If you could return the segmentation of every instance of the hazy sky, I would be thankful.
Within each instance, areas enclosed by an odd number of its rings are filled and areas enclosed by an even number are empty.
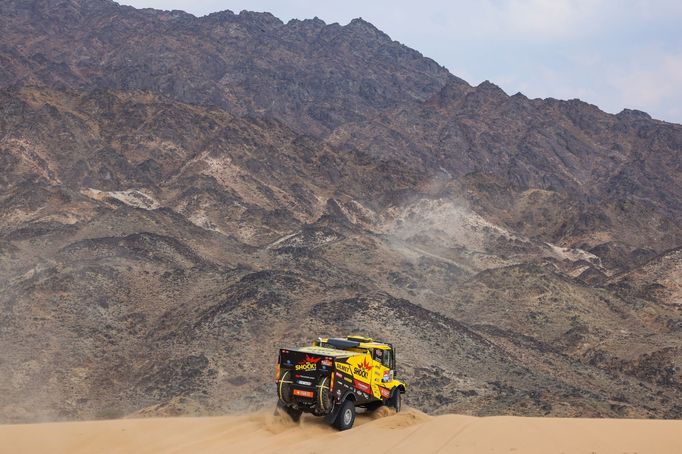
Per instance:
[[[655,118],[682,124],[682,0],[491,0],[463,1],[347,0],[343,1],[295,0],[119,0],[124,4],[162,9],[181,9],[198,16],[227,9],[237,12],[243,10],[268,11],[283,20],[318,17],[329,23],[347,24],[354,17],[362,17],[398,41],[418,50],[474,85],[487,79],[499,85],[510,95],[520,91],[530,97],[580,98],[614,114],[626,107],[647,111]]]

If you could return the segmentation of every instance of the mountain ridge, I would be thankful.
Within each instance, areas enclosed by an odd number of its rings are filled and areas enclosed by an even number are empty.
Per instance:
[[[611,115],[581,101],[541,100],[509,95],[490,82],[473,87],[419,53],[395,42],[363,20],[344,26],[314,20],[283,23],[269,14],[221,12],[199,18],[182,13],[135,9],[104,0],[6,2],[0,5],[0,166],[0,344],[0,420],[6,422],[120,417],[135,413],[214,414],[256,408],[271,400],[272,353],[283,344],[308,343],[310,336],[356,333],[393,340],[400,354],[400,372],[410,384],[409,402],[422,409],[443,413],[680,418],[682,356],[678,253],[682,240],[682,126],[657,121],[633,110]]]

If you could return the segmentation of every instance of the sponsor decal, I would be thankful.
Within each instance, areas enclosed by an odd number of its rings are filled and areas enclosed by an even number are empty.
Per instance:
[[[310,398],[312,398],[314,397],[314,393],[312,391],[308,391],[304,390],[294,389],[293,391],[293,395],[298,396]]]
[[[317,363],[322,358],[316,358],[306,355],[304,360],[295,365],[295,369],[298,371],[302,370],[305,371],[312,371],[317,370]]]
[[[373,367],[367,360],[368,359],[364,358],[362,363],[355,367],[353,371],[354,375],[356,375],[364,378],[368,378],[369,374]]]
[[[321,364],[324,366],[331,367],[332,365],[332,361],[327,359],[325,359],[321,361]]]
[[[390,397],[390,392],[388,389],[381,387],[379,387],[381,395],[383,398],[387,398]]]
[[[344,377],[343,376],[341,373],[337,372],[336,371],[335,375],[340,378]]]
[[[312,384],[312,382],[303,380],[297,380],[297,383],[303,385],[307,386],[311,386]]]
[[[353,383],[354,387],[366,393],[370,393],[371,392],[370,387],[369,385],[363,382],[354,379]]]
[[[391,372],[392,371],[388,370],[384,373],[383,380],[385,382],[391,381]]]
[[[337,370],[348,374],[352,374],[352,371],[351,366],[345,363],[338,363],[337,361],[336,366]]]
[[[353,383],[353,380],[351,378],[344,376],[344,378],[343,376],[344,380],[350,383]]]

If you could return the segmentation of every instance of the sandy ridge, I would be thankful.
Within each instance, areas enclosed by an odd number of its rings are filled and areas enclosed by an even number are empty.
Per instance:
[[[0,426],[0,453],[216,453],[240,452],[251,453],[328,453],[332,452],[413,453],[472,453],[589,454],[594,453],[635,454],[656,453],[682,454],[682,420],[643,420],[531,418],[505,416],[484,418],[456,415],[430,416],[411,409],[397,415],[384,411],[373,416],[359,415],[354,429],[341,433],[327,426],[318,418],[304,417],[300,424],[272,416],[268,410],[239,416],[192,418],[158,418],[62,423],[50,423]]]

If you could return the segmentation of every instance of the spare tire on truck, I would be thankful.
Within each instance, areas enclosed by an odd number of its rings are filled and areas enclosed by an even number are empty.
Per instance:
[[[329,386],[330,382],[330,377],[327,376],[323,378],[319,385],[317,386],[318,390],[318,403],[321,413],[328,413],[332,409],[333,403],[332,397]]]
[[[286,370],[279,380],[278,389],[278,396],[280,401],[287,404],[291,403],[292,391],[292,386],[293,382],[291,379],[291,372]]]
[[[279,398],[276,410],[275,411],[275,415],[283,411],[285,413],[295,422],[299,421],[303,410],[290,406],[292,399],[292,382],[290,378],[290,371],[285,371],[278,384],[278,394]]]

